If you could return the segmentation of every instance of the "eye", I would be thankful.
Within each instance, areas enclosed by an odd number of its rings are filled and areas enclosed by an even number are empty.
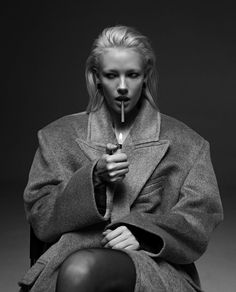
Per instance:
[[[140,74],[136,72],[132,72],[128,74],[128,78],[129,77],[133,79],[137,78],[141,75]]]
[[[105,73],[104,76],[109,79],[113,79],[117,77],[116,76],[114,73]]]

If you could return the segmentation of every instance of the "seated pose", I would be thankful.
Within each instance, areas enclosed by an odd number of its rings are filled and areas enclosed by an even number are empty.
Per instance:
[[[160,112],[156,104],[157,90],[157,77],[155,55],[147,38],[132,28],[124,26],[115,26],[104,29],[95,42],[86,64],[86,80],[89,98],[87,111],[66,116],[53,122],[38,132],[39,146],[32,165],[24,195],[24,201],[27,218],[37,237],[49,246],[19,283],[21,291],[42,292],[106,292],[110,291],[173,292],[202,291],[197,271],[194,263],[206,250],[210,235],[223,218],[223,211],[216,180],[210,157],[209,143],[183,123]]]

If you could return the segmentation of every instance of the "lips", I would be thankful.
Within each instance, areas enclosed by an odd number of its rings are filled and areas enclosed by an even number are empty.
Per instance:
[[[129,98],[125,96],[120,96],[114,99],[117,99],[115,100],[122,102],[120,101],[125,101],[123,102],[128,101],[129,101]]]

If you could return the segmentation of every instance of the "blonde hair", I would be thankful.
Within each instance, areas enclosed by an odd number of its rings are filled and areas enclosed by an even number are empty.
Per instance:
[[[144,97],[147,98],[153,107],[158,108],[155,102],[157,98],[157,90],[158,76],[156,68],[156,57],[147,37],[141,34],[133,28],[125,26],[115,26],[111,27],[105,28],[99,36],[94,42],[91,52],[86,62],[86,66],[85,73],[87,89],[89,94],[90,99],[87,108],[87,112],[96,111],[101,105],[103,101],[103,97],[98,88],[96,81],[96,75],[98,71],[99,67],[99,56],[103,53],[105,49],[110,48],[131,48],[136,50],[143,58],[147,75],[147,79],[143,92]]]

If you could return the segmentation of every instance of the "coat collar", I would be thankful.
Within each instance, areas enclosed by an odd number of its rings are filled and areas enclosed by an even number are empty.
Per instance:
[[[153,108],[148,101],[144,99],[139,113],[136,118],[128,136],[124,142],[124,147],[144,143],[155,141],[159,141],[161,119],[160,118],[160,112]],[[100,108],[97,112],[90,113],[89,117],[87,137],[87,141],[104,147],[107,143],[117,143],[115,135],[112,126],[112,121],[111,116],[104,102]]]
[[[169,146],[169,140],[159,140],[160,132],[160,126],[161,120],[159,111],[153,108],[147,100],[145,99],[131,129],[129,134],[124,142],[122,150],[127,154],[130,165],[128,173],[123,181],[117,185],[116,190],[119,194],[118,196],[114,195],[114,206],[112,214],[113,218],[111,219],[115,220],[129,214],[130,207],[151,175],[154,171],[164,156]],[[90,114],[88,124],[87,137],[87,141],[77,138],[76,140],[82,150],[89,160],[95,160],[105,153],[106,145],[108,143],[117,143],[115,135],[113,131],[111,117],[104,103],[99,110]]]

